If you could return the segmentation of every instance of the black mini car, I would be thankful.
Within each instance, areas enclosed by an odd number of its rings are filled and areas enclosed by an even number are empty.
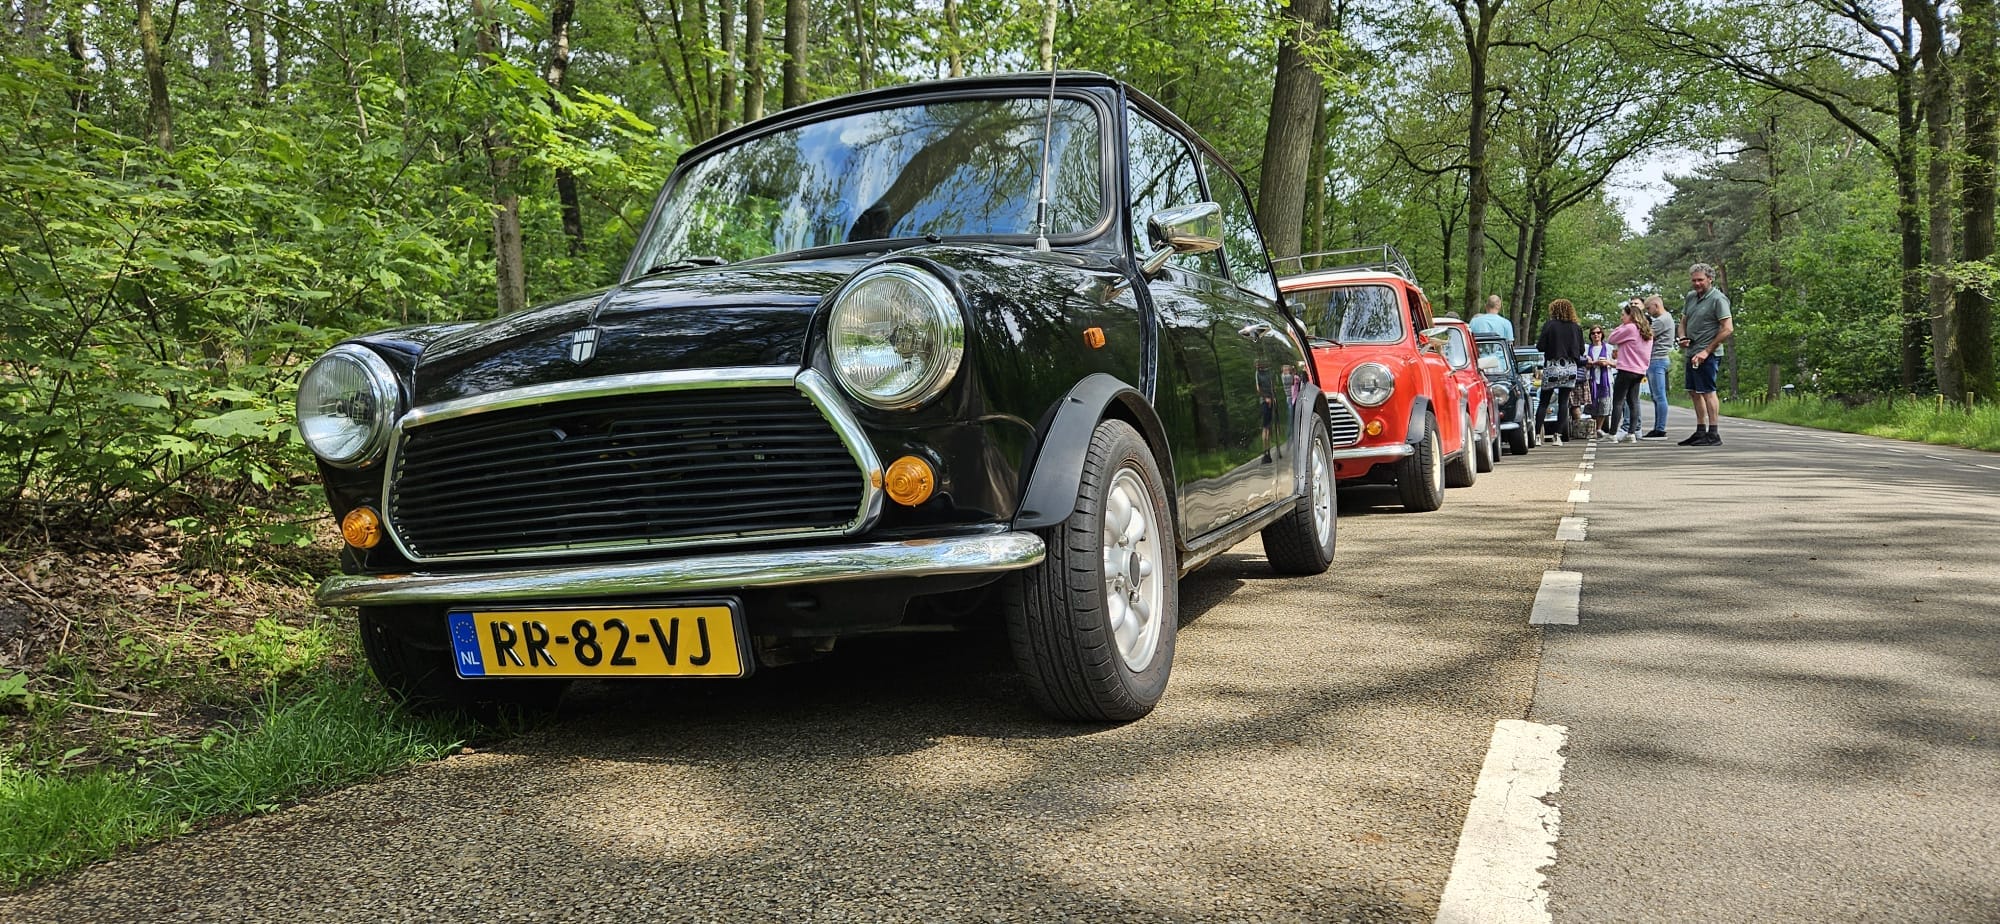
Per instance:
[[[1336,522],[1325,398],[1314,384],[1303,331],[1281,303],[1242,182],[1183,122],[1143,95],[1102,74],[1066,73],[944,81],[859,94],[792,109],[701,144],[681,157],[618,284],[484,323],[403,328],[348,340],[319,359],[301,380],[298,417],[348,545],[319,602],[357,606],[370,666],[395,693],[423,702],[549,704],[573,678],[732,676],[824,654],[844,635],[1002,619],[1035,702],[1060,718],[1127,719],[1147,714],[1164,694],[1176,642],[1177,578],[1260,530],[1271,567],[1283,573],[1321,573],[1334,555]]]
[[[1478,368],[1488,381],[1493,399],[1499,410],[1500,431],[1509,451],[1517,455],[1524,454],[1537,443],[1536,428],[1523,425],[1532,418],[1532,409],[1535,396],[1530,382],[1516,363],[1516,352],[1510,340],[1502,336],[1481,334],[1476,337]]]

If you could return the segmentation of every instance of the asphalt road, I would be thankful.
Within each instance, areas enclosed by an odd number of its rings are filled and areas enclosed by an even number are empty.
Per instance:
[[[1569,545],[1562,567],[1583,574],[1579,625],[1548,628],[1531,719],[1570,727],[1550,908],[1556,922],[1649,921],[2000,921],[2000,455],[1742,421],[1724,421],[1724,446],[1702,449],[1653,443],[1600,445],[1589,485],[1588,540]],[[1675,409],[1675,439],[1691,429],[1691,414]]]
[[[1579,451],[1573,447],[1509,459],[1432,515],[1402,514],[1384,491],[1346,492],[1335,571],[1311,580],[1272,577],[1254,540],[1185,580],[1179,653],[1167,701],[1149,718],[1119,727],[1052,723],[1030,710],[997,636],[916,636],[847,647],[818,664],[766,671],[749,681],[588,688],[570,698],[560,724],[519,740],[122,857],[0,903],[0,921],[700,921],[1428,921],[1436,910],[1493,722],[1527,712],[1540,636],[1525,620],[1538,577],[1561,553],[1553,534]]]

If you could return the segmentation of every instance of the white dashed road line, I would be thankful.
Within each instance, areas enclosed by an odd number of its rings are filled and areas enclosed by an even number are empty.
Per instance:
[[[1593,478],[1592,473],[1580,472],[1574,476],[1577,483],[1589,483]]]
[[[1547,881],[1543,870],[1556,861],[1555,845],[1560,831],[1560,811],[1550,798],[1560,790],[1567,727],[1516,720],[1497,721],[1438,910],[1437,924],[1545,924],[1549,922]]]
[[[1556,535],[1557,541],[1585,541],[1587,533],[1587,518],[1583,517],[1566,516],[1561,518]]]
[[[1583,489],[1574,489],[1569,493],[1568,502],[1573,504],[1580,503],[1588,503],[1590,500],[1590,491]]]
[[[1579,611],[1582,574],[1574,571],[1545,571],[1534,601],[1530,618],[1530,625],[1577,625],[1579,621]]]

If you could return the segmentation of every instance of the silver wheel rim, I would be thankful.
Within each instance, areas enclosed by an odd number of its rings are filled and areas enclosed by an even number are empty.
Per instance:
[[[1333,499],[1330,454],[1325,441],[1316,437],[1313,442],[1313,463],[1309,488],[1315,534],[1321,548],[1325,549],[1331,545],[1333,525]]]
[[[1429,465],[1429,476],[1434,492],[1441,494],[1444,489],[1444,474],[1442,469],[1441,452],[1439,445],[1439,436],[1434,432],[1429,435],[1427,452]]]
[[[1136,673],[1151,665],[1158,646],[1164,596],[1164,574],[1160,531],[1149,489],[1136,468],[1126,464],[1115,473],[1108,492],[1102,527],[1102,571],[1107,619],[1120,655],[1127,667]]]

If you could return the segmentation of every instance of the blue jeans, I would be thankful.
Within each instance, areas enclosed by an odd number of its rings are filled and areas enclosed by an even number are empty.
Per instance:
[[[1654,407],[1652,430],[1664,432],[1668,411],[1667,387],[1668,357],[1655,357],[1651,362],[1648,373],[1648,386]]]

